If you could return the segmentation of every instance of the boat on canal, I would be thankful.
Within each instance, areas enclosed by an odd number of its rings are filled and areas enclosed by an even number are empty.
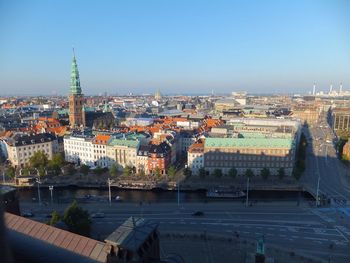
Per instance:
[[[209,189],[206,194],[207,197],[210,198],[238,198],[243,197],[246,195],[242,190],[235,188],[219,187],[217,188]]]

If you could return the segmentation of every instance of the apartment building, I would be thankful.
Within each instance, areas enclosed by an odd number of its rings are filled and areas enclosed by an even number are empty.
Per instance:
[[[110,166],[111,161],[112,160],[108,158],[107,153],[107,145],[111,137],[110,135],[98,134],[98,136],[97,134],[93,140],[92,139],[94,158],[96,167],[97,166],[102,167],[104,168]]]
[[[188,167],[192,172],[193,175],[198,175],[200,169],[205,167],[204,160],[204,139],[199,139],[196,143],[192,144],[189,148],[187,157],[188,161]]]
[[[94,146],[93,142],[94,136],[81,133],[75,133],[64,137],[63,142],[64,140],[64,145],[65,161],[75,163],[79,165],[84,164],[93,167],[97,165],[94,150]]]
[[[56,136],[50,133],[41,133],[39,134],[18,134],[13,137],[7,138],[3,140],[4,147],[2,148],[6,150],[6,155],[9,161],[13,167],[23,167],[29,163],[30,157],[34,155],[35,152],[39,151],[43,151],[47,155],[48,159],[52,159],[53,154],[57,153],[59,150],[57,138]]]

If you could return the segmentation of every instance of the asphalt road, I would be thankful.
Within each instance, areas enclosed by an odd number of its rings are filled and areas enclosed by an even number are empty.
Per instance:
[[[143,217],[159,223],[159,230],[163,233],[169,232],[192,233],[222,234],[237,238],[237,233],[240,240],[255,240],[264,234],[266,241],[266,246],[273,246],[290,252],[301,253],[307,256],[312,256],[323,260],[327,263],[330,256],[332,262],[350,262],[350,209],[346,210],[342,208],[328,208],[328,210],[317,208],[309,208],[305,204],[298,208],[294,202],[284,202],[269,204],[258,203],[252,207],[245,207],[241,204],[235,203],[216,203],[192,203],[180,204],[180,208],[176,203],[139,204],[133,203],[115,203],[111,205],[98,203],[82,204],[91,214],[99,212],[104,213],[104,218],[93,218],[93,237],[103,239],[111,233],[130,216]],[[32,210],[35,215],[34,219],[41,221],[49,220],[45,216],[54,209],[62,213],[66,206],[55,204],[51,207],[40,207],[36,204],[30,203],[21,203],[22,211]],[[195,211],[204,211],[204,216],[192,216]]]
[[[331,200],[333,206],[343,206],[350,203],[350,179],[348,175],[348,168],[337,157],[336,151],[332,141],[333,141],[335,137],[330,127],[323,120],[320,128],[320,124],[316,125],[313,127],[309,128],[310,135],[308,138],[309,142],[309,146],[307,150],[306,165],[306,169],[305,173],[301,179],[302,183],[315,193],[317,188],[318,178],[320,178],[319,185],[319,193],[324,195]],[[322,116],[324,120],[326,118]]]

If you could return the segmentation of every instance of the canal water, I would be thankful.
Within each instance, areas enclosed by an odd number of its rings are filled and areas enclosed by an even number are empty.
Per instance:
[[[75,199],[80,202],[107,201],[108,199],[108,189],[95,189],[87,188],[65,187],[63,188],[55,187],[52,192],[53,202],[58,203],[68,203]],[[133,190],[113,189],[112,187],[111,191],[112,201],[115,202],[117,197],[121,200],[127,202],[149,202],[153,203],[158,202],[177,202],[178,198],[178,194],[177,191],[153,191]],[[310,200],[313,198],[307,193],[303,192],[281,191],[249,191],[249,199],[254,202],[255,200],[268,202],[279,201],[295,201]],[[246,197],[226,199],[220,199],[206,198],[206,191],[187,191],[179,193],[180,202],[197,202],[220,201],[244,201]],[[28,202],[32,201],[34,202],[38,200],[38,189],[35,187],[31,188],[26,188],[18,189],[18,194],[20,201]],[[49,187],[40,187],[40,194],[42,201],[51,202],[51,197]]]

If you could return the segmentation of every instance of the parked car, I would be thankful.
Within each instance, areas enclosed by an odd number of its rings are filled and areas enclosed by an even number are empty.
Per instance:
[[[193,213],[192,216],[204,216],[204,212],[200,211],[197,211]]]
[[[105,216],[105,214],[103,213],[95,213],[91,215],[91,218],[104,218]]]
[[[30,212],[23,212],[22,215],[24,217],[34,217],[34,213]]]

